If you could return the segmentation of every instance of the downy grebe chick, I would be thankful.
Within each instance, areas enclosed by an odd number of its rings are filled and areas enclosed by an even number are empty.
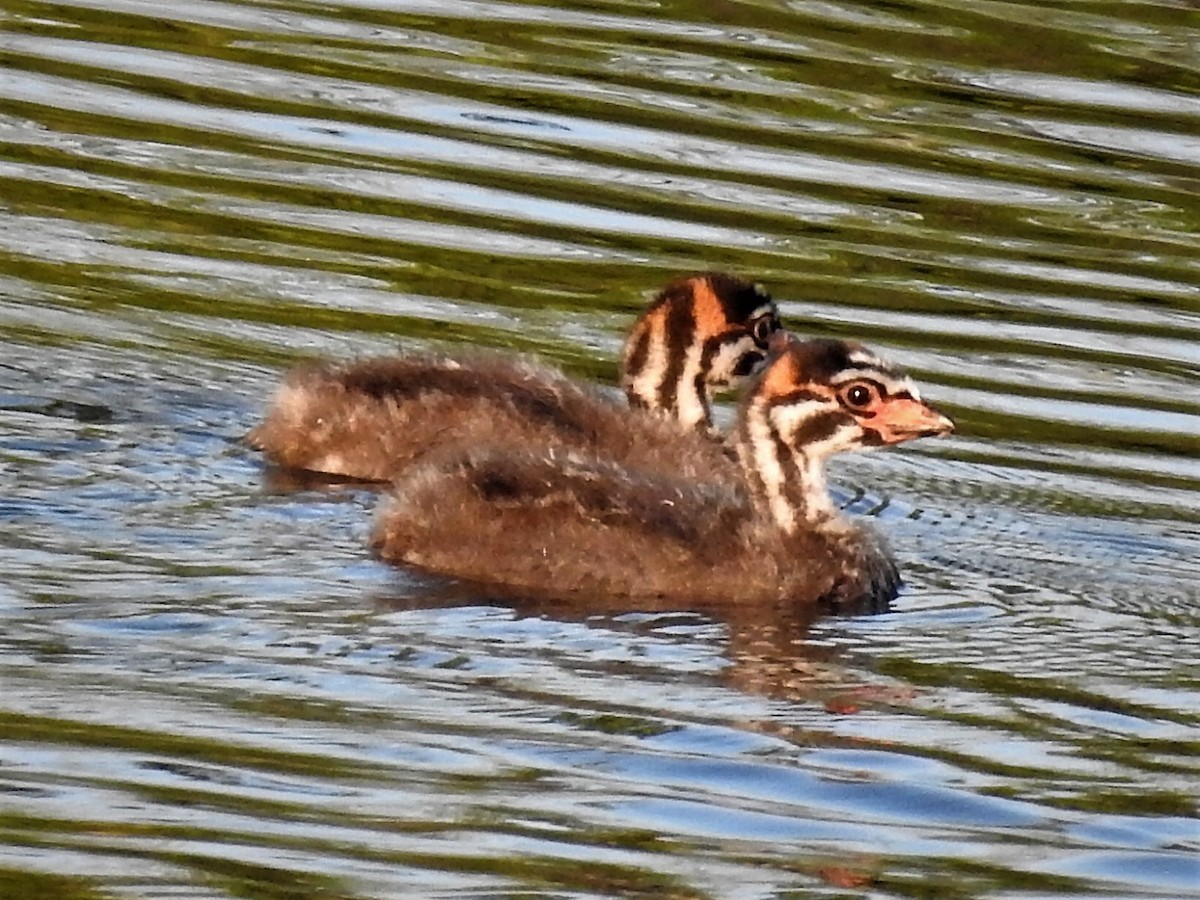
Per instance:
[[[950,433],[952,422],[923,401],[909,378],[858,344],[825,340],[802,342],[779,332],[769,363],[741,404],[736,439],[742,474],[699,481],[669,469],[640,469],[594,456],[547,449],[513,451],[498,447],[451,453],[409,472],[381,512],[371,542],[385,560],[521,592],[562,597],[595,594],[645,599],[668,597],[698,603],[787,601],[880,606],[894,597],[900,578],[882,542],[872,531],[845,518],[834,506],[825,486],[824,465],[831,455]]]
[[[635,323],[625,343],[621,364],[621,384],[631,406],[657,412],[689,428],[712,429],[711,406],[715,390],[741,388],[763,364],[771,336],[781,328],[775,301],[761,286],[727,273],[711,272],[670,282]]]
[[[652,425],[635,426],[636,434],[625,435],[631,421],[628,411],[597,389],[581,386],[556,369],[518,357],[480,354],[459,358],[428,354],[302,366],[289,373],[264,420],[245,440],[278,466],[370,481],[389,481],[418,459],[449,444],[472,445],[501,441],[511,444],[595,450],[632,464],[673,436],[672,430]],[[781,328],[775,303],[760,287],[725,273],[707,273],[671,282],[635,324],[625,347],[622,381],[632,405],[663,415],[677,433],[680,425],[708,433],[711,428],[711,399],[715,389],[739,387],[763,362],[770,337]]]

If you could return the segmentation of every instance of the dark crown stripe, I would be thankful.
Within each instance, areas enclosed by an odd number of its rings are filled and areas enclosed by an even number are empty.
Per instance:
[[[848,365],[833,376],[839,381],[848,380],[837,377],[846,374],[853,374],[853,380],[867,381],[881,388],[885,388],[889,384],[895,384],[904,380],[876,366],[868,365]]]
[[[757,309],[773,302],[771,296],[753,284],[737,276],[721,272],[709,272],[705,277],[722,308],[728,322],[743,322]]]

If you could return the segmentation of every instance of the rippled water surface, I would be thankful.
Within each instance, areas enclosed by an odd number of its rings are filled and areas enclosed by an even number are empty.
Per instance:
[[[1126,898],[1200,896],[1200,692],[1200,20],[1193,2],[823,2],[800,0],[525,2],[0,0],[0,898],[216,897]],[[955,438],[842,461],[833,472],[839,498],[890,534],[908,583],[889,614],[813,621],[801,611],[582,609],[495,600],[377,564],[363,546],[376,494],[359,488],[280,485],[240,442],[290,363],[419,347],[491,346],[542,354],[581,377],[611,383],[623,331],[654,289],[680,271],[729,269],[766,283],[797,333],[859,337],[904,363],[961,425]]]

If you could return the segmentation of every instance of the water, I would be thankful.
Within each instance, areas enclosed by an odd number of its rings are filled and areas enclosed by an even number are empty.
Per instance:
[[[598,2],[557,6],[512,2],[181,2],[4,0],[0,7],[0,518],[0,898],[601,897],[1197,897],[1200,605],[1200,141],[1200,29],[1190,3]],[[353,487],[288,490],[239,444],[287,366],[300,358],[481,345],[536,352],[585,378],[612,382],[621,334],[648,295],[673,274],[724,267],[766,282],[798,333],[857,337],[904,363],[961,425],[955,438],[842,461],[833,474],[840,499],[889,533],[909,584],[888,615],[815,621],[802,611],[581,608],[497,600],[376,564],[363,547],[376,495]]]

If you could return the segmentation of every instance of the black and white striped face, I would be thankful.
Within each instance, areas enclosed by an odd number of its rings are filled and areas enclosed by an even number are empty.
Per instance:
[[[771,337],[782,328],[775,302],[756,285],[755,290],[761,302],[745,317],[713,322],[714,332],[705,338],[702,363],[706,383],[713,388],[726,389],[740,388],[762,369],[765,364]]]
[[[726,273],[706,273],[670,283],[633,328],[626,345],[621,382],[632,405],[666,413],[688,427],[710,426],[710,400],[713,390],[739,387],[763,367],[771,337],[781,328],[775,303],[761,287]]]
[[[859,344],[825,340],[801,342],[788,336],[776,342],[780,349],[754,391],[752,402],[767,411],[773,433],[791,450],[813,460],[826,458],[836,453],[896,444],[921,437],[949,434],[954,423],[921,399],[918,388],[907,375]]]
[[[837,453],[900,443],[917,437],[946,434],[954,429],[951,421],[920,399],[918,390],[907,376],[858,344],[827,340],[801,341],[781,331],[771,339],[770,355],[765,370],[743,402],[739,424],[738,451],[744,465],[750,490],[784,532],[794,533],[802,522],[819,522],[837,515],[824,482],[824,462]]]

